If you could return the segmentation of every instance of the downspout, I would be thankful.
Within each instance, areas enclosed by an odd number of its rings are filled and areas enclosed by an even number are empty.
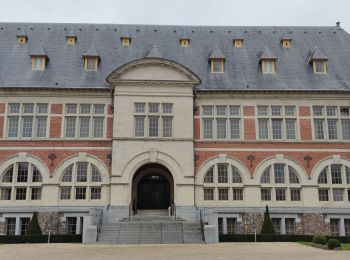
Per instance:
[[[109,184],[109,199],[108,203],[107,210],[108,211],[111,205],[111,196],[112,198],[111,191],[111,179],[112,173],[113,167],[112,169],[113,163],[113,143],[114,125],[114,118],[115,120],[114,111],[114,88],[113,86],[111,93],[111,103],[113,111],[112,118],[112,141],[111,139],[112,146],[112,150],[110,154],[111,158],[110,159],[110,167]],[[108,218],[108,213],[107,216]]]
[[[193,177],[193,185],[194,201],[194,205],[197,210],[198,208],[197,209],[196,197],[196,176],[195,171],[196,163],[195,146],[195,113],[197,108],[196,107],[196,90],[194,86],[193,93],[193,170],[194,168]]]

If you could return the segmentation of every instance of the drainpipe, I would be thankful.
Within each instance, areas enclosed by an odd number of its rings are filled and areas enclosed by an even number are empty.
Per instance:
[[[194,86],[193,93],[193,169],[195,170],[196,164],[195,146],[195,117],[194,119],[196,108],[196,91]],[[196,197],[196,178],[195,171],[193,173],[193,183],[194,201],[194,205],[197,210]]]

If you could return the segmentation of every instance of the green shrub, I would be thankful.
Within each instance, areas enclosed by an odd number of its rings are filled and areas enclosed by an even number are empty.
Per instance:
[[[329,249],[333,250],[332,249],[341,247],[341,244],[339,240],[335,239],[330,239],[327,244],[328,249]]]
[[[275,234],[275,232],[270,216],[268,208],[268,206],[266,206],[266,212],[264,214],[264,220],[260,234]]]
[[[313,238],[312,242],[316,244],[325,245],[327,244],[327,240],[325,236],[323,235],[315,235]]]
[[[35,235],[17,236],[0,235],[0,244],[8,244],[29,243],[47,243],[48,241],[48,236],[46,235]],[[81,243],[82,241],[82,235],[51,235],[50,238],[50,243]]]
[[[38,213],[36,212],[34,212],[33,216],[28,226],[27,231],[27,235],[42,235],[42,233],[38,220]]]

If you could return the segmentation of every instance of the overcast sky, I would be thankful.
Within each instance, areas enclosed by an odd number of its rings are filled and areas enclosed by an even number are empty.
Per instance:
[[[0,0],[0,22],[47,22],[92,23],[151,24],[201,25],[277,25],[334,26],[336,22],[340,21],[343,28],[350,32],[350,0]]]

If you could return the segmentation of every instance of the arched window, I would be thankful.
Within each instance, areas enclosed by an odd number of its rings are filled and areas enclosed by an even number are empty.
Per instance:
[[[243,192],[244,187],[241,174],[239,170],[234,166],[228,163],[217,163],[209,169],[206,173],[204,177],[203,192],[205,201],[212,201],[216,200],[221,201],[243,201]]]
[[[68,166],[63,172],[61,180],[60,189],[60,200],[101,200],[101,191],[102,179],[101,174],[97,167],[91,163],[85,162],[77,162]]]
[[[5,200],[9,201],[13,200],[17,201],[24,200],[41,200],[42,192],[42,176],[40,172],[37,167],[33,164],[28,162],[18,162],[9,166],[2,175],[0,182],[0,189],[1,191],[0,196],[0,200]]]
[[[297,171],[291,166],[287,164],[283,163],[274,163],[266,168],[263,172],[260,179],[261,187],[261,201],[273,201],[271,200],[279,201],[288,201],[286,200],[295,201],[301,201],[301,187],[299,177]]]
[[[320,173],[318,177],[318,184],[319,188],[318,189],[319,201],[330,201],[339,202],[346,201],[350,202],[350,168],[344,165],[340,164],[330,164],[323,169]]]

